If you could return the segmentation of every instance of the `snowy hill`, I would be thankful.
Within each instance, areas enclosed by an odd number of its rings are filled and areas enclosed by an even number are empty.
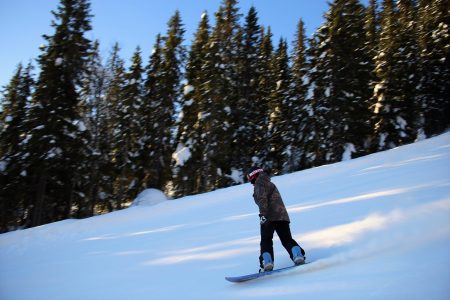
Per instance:
[[[292,221],[291,227],[296,239],[307,250],[307,258],[312,263],[281,274],[242,284],[233,284],[224,280],[225,276],[241,275],[258,270],[259,230],[257,208],[252,199],[252,186],[247,184],[150,206],[134,206],[124,210],[83,220],[68,220],[30,229],[0,235],[0,300],[122,299],[388,299],[450,299],[450,133],[417,143],[358,159],[273,178],[283,197]],[[277,239],[275,245],[275,262],[277,269],[292,264]]]

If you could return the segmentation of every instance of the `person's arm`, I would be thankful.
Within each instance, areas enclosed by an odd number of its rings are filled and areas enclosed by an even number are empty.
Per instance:
[[[267,186],[262,182],[256,182],[254,186],[254,195],[255,201],[259,208],[259,211],[260,217],[265,216],[263,217],[267,217],[268,211],[268,186]]]

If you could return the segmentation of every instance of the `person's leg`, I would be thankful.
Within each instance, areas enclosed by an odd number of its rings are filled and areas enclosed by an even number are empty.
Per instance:
[[[271,255],[272,261],[273,263],[274,259],[273,242],[274,227],[272,223],[268,221],[263,224],[262,223],[260,228],[261,232],[260,251],[260,255],[259,259],[261,268],[264,268],[263,261],[263,253],[267,252]]]
[[[293,255],[292,250],[293,247],[298,246],[301,250],[302,255],[306,254],[305,253],[304,251],[292,237],[289,222],[285,221],[280,221],[276,222],[272,222],[275,224],[273,224],[283,246],[289,254],[290,258],[293,259]]]

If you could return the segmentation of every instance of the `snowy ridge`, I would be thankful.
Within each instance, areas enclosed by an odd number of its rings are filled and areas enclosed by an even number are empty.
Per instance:
[[[168,199],[153,206],[136,206],[109,214],[82,220],[67,220],[30,229],[0,235],[0,300],[49,299],[305,299],[450,299],[450,251],[450,132],[431,139],[353,160],[272,178],[279,188],[290,215],[293,234],[307,252],[307,258],[314,263],[263,279],[236,285],[225,281],[223,277],[254,273],[258,267],[259,232],[257,210],[252,198],[252,186],[247,184],[172,201]],[[275,244],[275,266],[279,268],[292,264],[277,238]]]

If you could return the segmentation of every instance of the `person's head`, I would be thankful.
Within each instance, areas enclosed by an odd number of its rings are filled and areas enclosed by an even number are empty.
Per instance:
[[[247,173],[247,178],[250,183],[255,184],[255,182],[260,173],[264,171],[262,168],[257,167],[253,167],[249,169]]]

